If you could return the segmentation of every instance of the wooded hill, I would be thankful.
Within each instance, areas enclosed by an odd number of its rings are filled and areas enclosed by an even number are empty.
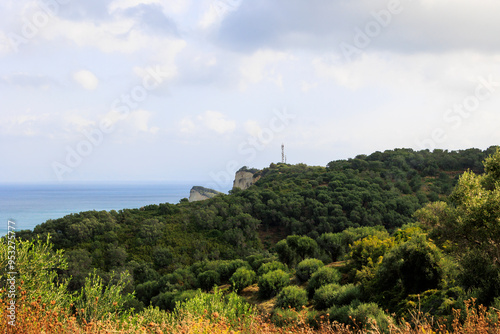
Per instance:
[[[395,149],[328,163],[326,167],[274,163],[259,172],[261,179],[247,190],[234,189],[227,195],[221,194],[209,200],[190,203],[183,199],[179,204],[150,205],[143,208],[104,212],[82,212],[46,222],[29,231],[18,232],[18,237],[29,240],[50,235],[54,250],[63,250],[69,266],[57,272],[60,278],[70,278],[68,289],[73,292],[81,289],[90,273],[95,272],[107,283],[116,281],[123,271],[131,274],[123,291],[136,293],[123,306],[139,311],[150,304],[171,311],[177,302],[187,300],[199,289],[209,291],[216,285],[230,284],[237,292],[253,285],[258,292],[257,301],[263,302],[276,296],[274,314],[285,313],[288,306],[299,307],[307,304],[314,316],[327,313],[331,319],[348,322],[351,314],[371,314],[383,321],[387,315],[383,310],[403,315],[418,302],[431,314],[450,316],[452,308],[463,308],[465,299],[472,297],[487,305],[500,304],[500,268],[498,249],[498,212],[493,212],[499,205],[497,183],[500,179],[500,154],[489,158],[484,177],[483,161],[496,152],[496,146],[486,150],[472,149],[460,151]]]

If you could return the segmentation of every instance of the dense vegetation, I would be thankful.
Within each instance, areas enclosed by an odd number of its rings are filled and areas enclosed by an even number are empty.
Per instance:
[[[41,224],[32,231],[20,231],[17,236],[25,241],[27,252],[38,242],[39,252],[56,252],[58,261],[43,268],[51,273],[51,295],[46,297],[47,306],[56,294],[69,315],[90,300],[101,294],[122,318],[140,314],[170,310],[168,317],[207,297],[214,286],[225,286],[270,312],[273,323],[283,325],[299,317],[291,308],[306,310],[303,316],[311,326],[319,326],[320,319],[367,327],[371,319],[375,319],[380,330],[386,329],[403,317],[407,319],[419,311],[442,319],[444,326],[453,327],[453,320],[464,322],[469,299],[491,308],[483,314],[496,320],[494,310],[500,308],[500,153],[492,147],[484,151],[472,149],[457,152],[399,149],[359,156],[353,159],[330,162],[325,168],[302,165],[273,164],[261,171],[251,171],[261,176],[258,182],[247,190],[236,189],[203,202],[151,205],[143,208],[106,212],[83,212]],[[225,297],[233,304],[239,297],[234,292]],[[50,236],[51,249],[36,239],[46,240]],[[25,279],[35,290],[35,277]],[[461,317],[453,313],[453,309],[463,310]]]

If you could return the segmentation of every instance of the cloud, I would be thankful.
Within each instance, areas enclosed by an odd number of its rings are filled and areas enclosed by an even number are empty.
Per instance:
[[[247,120],[244,125],[246,132],[250,135],[254,137],[258,137],[262,132],[262,128],[258,122],[253,120]]]
[[[147,110],[139,109],[140,110],[135,110],[125,114],[115,111],[110,111],[101,118],[106,122],[107,126],[113,129],[112,132],[120,138],[125,138],[128,140],[132,140],[137,135],[142,133],[153,134],[153,135],[157,134],[161,129],[157,126],[150,126],[151,118],[153,113]]]
[[[28,87],[35,88],[48,89],[49,87],[57,84],[57,82],[49,76],[41,74],[17,73],[13,74],[7,75],[0,77],[0,83],[14,86],[22,88],[26,88]]]
[[[306,2],[301,0],[255,0],[242,3],[240,10],[232,12],[221,22],[220,27],[213,36],[214,41],[227,48],[243,52],[249,52],[264,48],[273,49],[303,49],[341,52],[339,46],[343,42],[352,43],[359,29],[364,32],[369,23],[377,24],[376,16],[380,17],[380,13],[387,13],[390,3],[400,3],[396,10],[390,14],[386,24],[380,24],[380,33],[372,39],[370,45],[362,51],[383,50],[401,53],[420,51],[438,53],[456,50],[468,50],[473,49],[491,52],[500,51],[500,42],[496,32],[500,30],[500,22],[494,15],[500,11],[500,2],[493,0],[485,0],[479,4],[468,0],[416,1],[405,0],[390,2],[380,0],[366,1],[331,1],[323,0]]]
[[[55,118],[48,113],[38,114],[29,111],[15,115],[3,115],[0,119],[0,134],[5,135],[19,137],[19,136],[28,137],[38,136],[39,135],[49,137],[53,134],[48,134],[46,130],[55,122]]]
[[[84,1],[72,1],[68,4],[61,5],[59,9],[59,16],[69,20],[76,21],[83,21],[87,20],[98,21],[105,21],[110,19],[109,11],[108,9],[109,5],[113,3],[113,0],[88,0]]]
[[[182,134],[187,134],[189,135],[195,133],[196,129],[196,126],[191,118],[192,117],[186,117],[182,119],[178,122],[179,129]]]
[[[208,9],[206,10],[198,24],[202,29],[207,29],[219,24],[224,18],[232,12],[238,10],[243,0],[218,0],[216,1],[212,1]]]
[[[139,30],[144,30],[145,32],[166,35],[179,36],[176,24],[163,13],[163,8],[161,4],[157,3],[159,1],[137,1],[115,1],[110,8],[110,12],[120,12],[126,17],[134,18],[137,22],[135,26]]]
[[[98,87],[99,83],[99,80],[91,71],[87,70],[82,70],[75,72],[73,75],[73,79],[85,89],[88,90],[94,90]]]
[[[219,134],[225,134],[230,133],[234,131],[236,127],[236,122],[231,120],[227,120],[225,116],[221,113],[216,111],[207,111],[198,117],[198,121],[199,120],[209,129]]]
[[[282,85],[282,77],[280,73],[278,73],[275,67],[277,63],[287,60],[288,56],[286,53],[269,50],[260,50],[249,56],[243,57],[240,64],[240,69],[241,77],[240,88],[245,89],[250,84],[256,84],[266,79],[274,83],[280,88]]]

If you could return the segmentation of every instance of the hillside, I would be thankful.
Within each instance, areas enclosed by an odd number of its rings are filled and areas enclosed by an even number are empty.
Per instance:
[[[347,297],[332,320],[341,319],[351,307],[353,312],[364,307],[379,313],[378,305],[401,315],[416,299],[416,294],[427,293],[423,299],[435,314],[449,314],[442,300],[448,300],[448,307],[463,305],[466,288],[476,289],[474,296],[484,303],[491,303],[498,294],[491,285],[463,281],[451,254],[447,256],[445,250],[455,249],[450,238],[437,233],[431,242],[424,227],[410,224],[416,221],[415,212],[432,202],[440,200],[447,201],[462,174],[469,170],[481,175],[484,171],[482,162],[496,150],[494,146],[484,151],[473,149],[455,152],[436,150],[432,152],[400,149],[358,156],[353,159],[329,162],[326,167],[274,164],[260,171],[254,171],[259,181],[245,190],[235,188],[227,195],[221,195],[200,202],[152,205],[140,209],[105,212],[84,212],[49,221],[30,231],[19,232],[17,236],[27,240],[50,235],[55,250],[63,250],[69,266],[58,273],[60,278],[70,278],[68,289],[78,291],[93,270],[106,282],[115,282],[120,272],[132,273],[125,290],[136,292],[135,297],[127,301],[126,306],[141,310],[149,304],[172,311],[176,303],[194,297],[196,289],[211,290],[213,286],[229,283],[242,289],[259,281],[257,301],[266,301],[291,282],[298,289],[288,288],[289,295],[306,295],[305,305],[316,305],[314,285],[309,282],[305,289],[297,287],[308,281],[314,272],[330,262],[341,260],[334,272],[323,274],[332,276],[330,289],[336,290],[345,285],[344,292],[356,297]],[[394,259],[415,257],[416,267],[425,271],[414,270],[408,278],[403,275],[401,286],[385,278],[379,267],[397,276],[401,268],[385,265],[382,260],[389,251]],[[419,211],[417,218],[431,227],[433,221],[424,209]],[[278,280],[265,292],[265,280]],[[474,253],[468,261],[485,259]],[[484,276],[494,278],[496,266]],[[411,277],[422,278],[416,283],[411,283]],[[379,289],[387,283],[386,292]],[[262,278],[271,272],[274,277]],[[378,303],[371,306],[360,306],[374,302]],[[441,263],[446,257],[448,264]]]

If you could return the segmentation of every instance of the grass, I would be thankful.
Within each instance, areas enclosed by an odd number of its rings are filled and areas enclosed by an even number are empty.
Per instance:
[[[294,314],[293,321],[285,322],[281,327],[274,324],[268,316],[244,305],[236,295],[226,295],[218,289],[212,294],[201,293],[192,300],[178,305],[178,310],[171,314],[154,308],[149,308],[138,314],[125,316],[115,313],[99,319],[87,319],[84,309],[76,310],[72,304],[69,309],[60,308],[55,302],[43,303],[41,296],[27,297],[27,293],[20,288],[16,311],[16,326],[9,325],[7,308],[10,301],[6,298],[0,300],[1,313],[0,333],[45,334],[53,333],[58,334],[109,333],[202,334],[262,334],[307,333],[330,334],[338,333],[353,334],[370,333],[374,334],[387,332],[397,334],[487,334],[500,333],[500,311],[475,305],[474,300],[467,302],[465,314],[455,311],[453,321],[448,325],[415,311],[409,321],[403,319],[397,323],[391,320],[388,327],[385,331],[372,321],[367,328],[360,328],[353,320],[354,326],[328,322],[328,314],[319,315],[313,325],[308,316],[308,311],[306,307],[298,311],[288,310]]]

